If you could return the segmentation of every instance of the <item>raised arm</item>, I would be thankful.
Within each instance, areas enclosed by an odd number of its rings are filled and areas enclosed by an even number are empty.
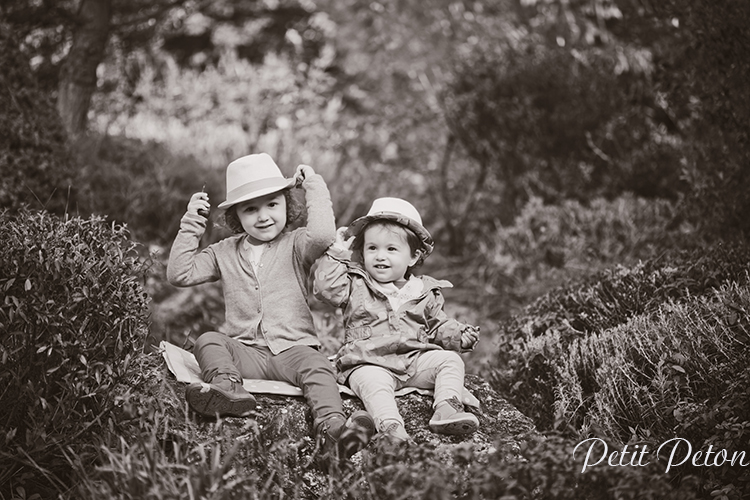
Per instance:
[[[218,280],[219,275],[214,254],[210,247],[199,252],[199,245],[206,226],[206,218],[198,214],[198,209],[205,209],[206,201],[200,196],[206,193],[197,193],[192,196],[186,213],[181,219],[180,228],[171,248],[167,271],[167,279],[173,286],[190,286]]]
[[[305,165],[299,165],[295,176],[303,178],[301,186],[305,191],[307,214],[307,221],[305,229],[298,238],[295,245],[306,266],[311,266],[326,250],[334,241],[336,237],[335,221],[330,194],[324,179],[320,175],[315,173],[312,167]]]

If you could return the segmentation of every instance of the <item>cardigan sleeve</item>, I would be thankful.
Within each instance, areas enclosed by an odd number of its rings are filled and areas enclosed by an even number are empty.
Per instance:
[[[218,280],[220,276],[215,254],[211,245],[199,252],[200,239],[205,229],[206,219],[200,216],[187,213],[181,219],[179,231],[173,243],[167,267],[167,278],[170,283],[175,286],[185,287]]]
[[[308,269],[326,250],[336,240],[336,233],[335,220],[329,191],[323,178],[318,173],[305,178],[302,184],[305,191],[307,214],[307,221],[304,231],[300,231],[295,242],[295,247],[304,264]]]

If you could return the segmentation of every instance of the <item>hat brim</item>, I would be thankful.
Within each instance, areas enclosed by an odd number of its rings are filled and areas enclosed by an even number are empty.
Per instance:
[[[232,198],[225,201],[218,205],[218,209],[227,209],[234,205],[257,198],[278,192],[293,187],[296,183],[296,178],[279,178],[278,182],[274,182],[270,185],[259,189],[253,189],[248,192],[242,192],[242,186],[233,192]]]
[[[418,236],[422,243],[423,257],[425,257],[431,253],[434,247],[434,242],[432,237],[428,231],[421,225],[412,219],[398,213],[384,212],[380,212],[358,218],[349,225],[343,237],[348,238],[358,236],[365,227],[372,222],[378,220],[387,220],[395,222],[410,229]]]

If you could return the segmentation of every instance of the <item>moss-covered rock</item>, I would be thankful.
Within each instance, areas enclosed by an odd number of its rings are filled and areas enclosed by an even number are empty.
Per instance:
[[[395,467],[399,474],[409,475],[411,468],[429,467],[424,485],[441,478],[447,481],[459,480],[468,472],[466,462],[476,465],[501,460],[519,461],[523,444],[529,436],[538,436],[532,423],[480,378],[472,375],[467,376],[466,387],[481,401],[481,409],[473,410],[480,422],[480,430],[470,437],[445,436],[432,433],[426,425],[432,413],[432,397],[413,393],[398,397],[398,404],[414,443],[396,448],[373,441],[367,448],[354,456],[339,474],[329,475],[318,466],[316,444],[313,436],[310,410],[302,397],[256,394],[258,404],[256,418],[207,419],[188,411],[184,398],[186,384],[177,381],[167,368],[160,353],[138,355],[133,361],[130,380],[124,381],[119,395],[121,419],[124,425],[133,427],[132,433],[144,433],[156,436],[163,450],[180,449],[187,453],[180,463],[191,464],[187,474],[194,492],[206,491],[220,483],[236,492],[240,489],[275,498],[281,489],[294,498],[324,498],[332,484],[352,484],[361,489],[370,474],[382,474]],[[360,399],[344,395],[344,411],[348,414],[363,407]],[[394,485],[402,481],[394,476],[385,483]],[[220,470],[210,464],[212,460],[221,463]],[[213,480],[219,476],[233,480]],[[114,482],[113,489],[122,486]]]

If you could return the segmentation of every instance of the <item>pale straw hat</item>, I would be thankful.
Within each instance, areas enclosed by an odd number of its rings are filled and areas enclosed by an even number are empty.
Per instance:
[[[422,224],[422,220],[420,215],[416,208],[404,199],[389,197],[375,199],[366,216],[361,217],[355,220],[348,226],[347,233],[347,237],[356,236],[372,221],[380,219],[384,219],[392,221],[402,225],[410,229],[418,236],[422,243],[423,258],[428,256],[432,251],[434,247],[434,242],[429,232]]]
[[[233,161],[228,165],[226,173],[226,187],[227,193],[226,200],[217,206],[221,209],[225,209],[239,203],[287,189],[295,185],[297,179],[291,178],[285,178],[272,158],[267,153],[259,153],[241,157]]]

